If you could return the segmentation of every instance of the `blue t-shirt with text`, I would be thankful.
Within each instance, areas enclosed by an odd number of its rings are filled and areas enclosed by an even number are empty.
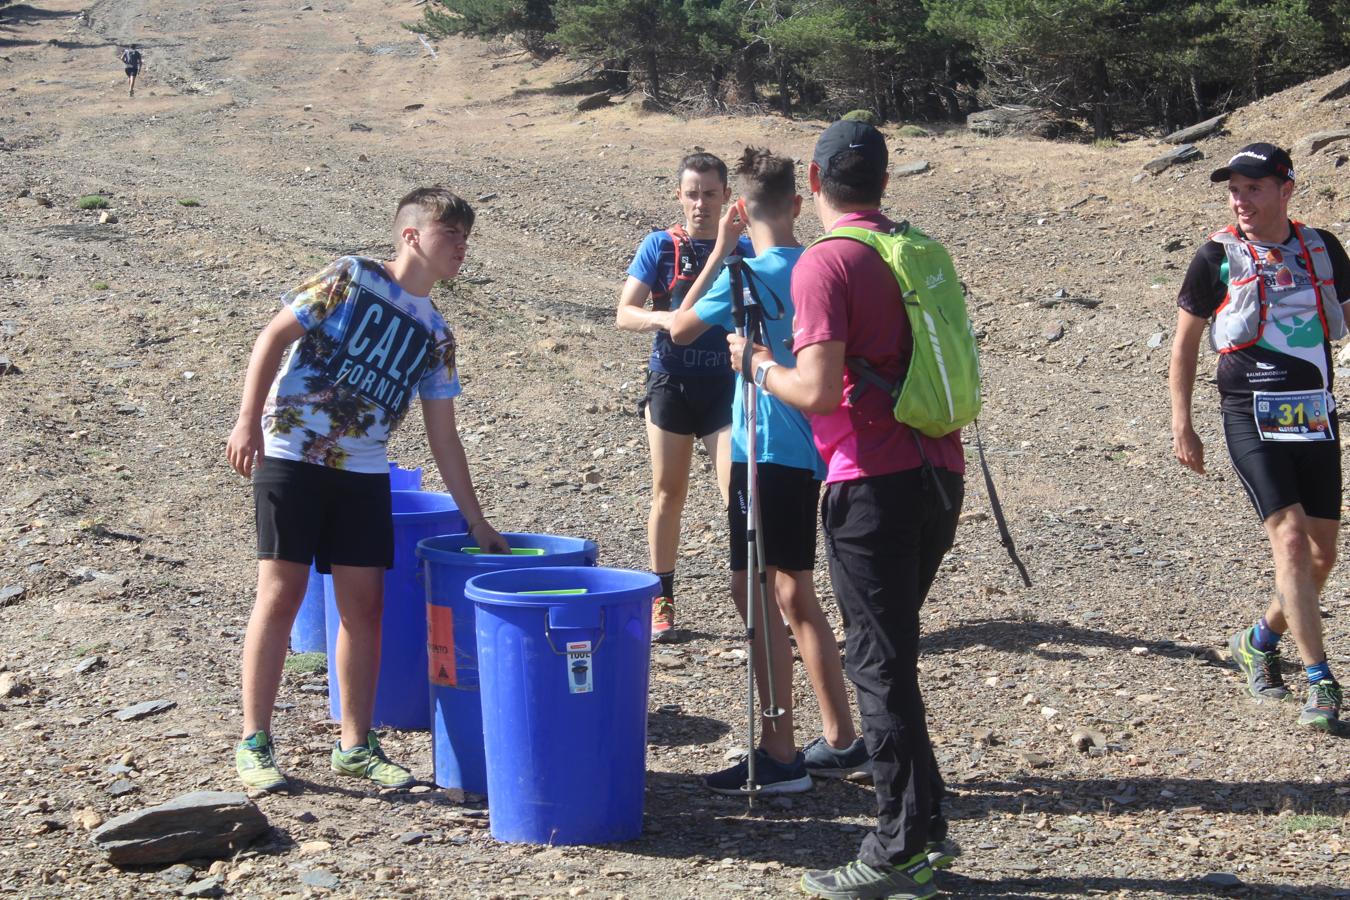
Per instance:
[[[666,331],[660,331],[654,336],[649,368],[654,372],[683,376],[731,376],[725,329],[713,328],[704,333],[699,339],[686,346],[675,345]],[[643,239],[626,273],[643,282],[656,293],[667,291],[674,279],[675,239],[665,230],[651,232]],[[715,244],[714,240],[692,239],[688,240],[694,252],[697,272],[701,270]],[[754,256],[753,248],[747,239],[742,238],[737,252],[747,256]]]

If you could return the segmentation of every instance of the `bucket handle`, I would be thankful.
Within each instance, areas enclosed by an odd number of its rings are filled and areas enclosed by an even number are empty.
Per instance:
[[[545,612],[544,631],[545,637],[553,653],[560,656],[566,656],[567,632],[590,634],[599,631],[591,649],[592,654],[597,651],[605,639],[605,607],[597,607],[598,622],[593,625],[552,625],[552,612],[562,607],[551,607]],[[559,650],[554,640],[556,633],[565,649]]]

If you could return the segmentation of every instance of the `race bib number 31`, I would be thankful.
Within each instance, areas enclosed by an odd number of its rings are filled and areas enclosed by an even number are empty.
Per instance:
[[[1330,395],[1324,390],[1281,392],[1256,392],[1253,397],[1255,417],[1261,439],[1268,441],[1319,441],[1335,439],[1330,418],[1332,408]]]

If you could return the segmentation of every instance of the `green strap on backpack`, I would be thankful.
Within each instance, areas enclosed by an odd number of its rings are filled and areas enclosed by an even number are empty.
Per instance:
[[[905,221],[889,233],[851,226],[838,227],[817,241],[844,238],[862,242],[877,251],[896,277],[914,340],[908,368],[899,384],[889,384],[861,358],[848,358],[847,364],[862,379],[887,391],[894,399],[894,418],[932,439],[943,436],[974,422],[981,408],[980,379],[977,344],[966,306],[965,293],[945,247]]]

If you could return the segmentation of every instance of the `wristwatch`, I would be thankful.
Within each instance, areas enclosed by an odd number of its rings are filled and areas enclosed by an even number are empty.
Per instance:
[[[753,377],[753,381],[756,386],[763,389],[766,376],[769,370],[779,365],[776,361],[768,360],[757,365],[754,371]]]

